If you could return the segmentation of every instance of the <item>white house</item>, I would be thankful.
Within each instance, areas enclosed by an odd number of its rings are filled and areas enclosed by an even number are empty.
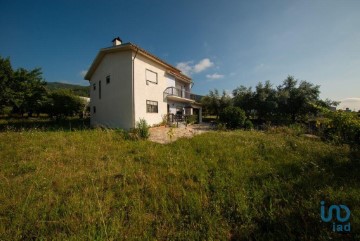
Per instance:
[[[195,101],[197,95],[191,94],[192,80],[187,76],[182,74],[180,70],[167,63],[143,49],[131,43],[122,43],[121,38],[114,38],[112,47],[101,49],[94,60],[85,77],[90,83],[91,88],[90,92],[91,122],[91,126],[104,126],[108,127],[129,129],[134,127],[136,122],[143,118],[150,125],[161,123],[164,117],[171,119],[187,115],[197,115],[200,123],[202,111],[201,105]]]

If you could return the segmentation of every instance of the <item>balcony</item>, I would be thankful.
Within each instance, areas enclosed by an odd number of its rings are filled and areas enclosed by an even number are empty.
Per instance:
[[[166,99],[166,98],[170,100],[188,103],[193,103],[196,101],[195,96],[195,95],[191,94],[191,92],[183,90],[185,89],[181,89],[174,87],[167,87],[163,93],[164,95],[164,99]]]

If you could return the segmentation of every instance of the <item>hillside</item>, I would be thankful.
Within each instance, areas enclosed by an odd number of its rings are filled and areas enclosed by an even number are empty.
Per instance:
[[[47,82],[47,88],[48,90],[67,89],[71,89],[75,94],[80,96],[89,97],[90,86],[84,86],[71,84],[56,82]]]

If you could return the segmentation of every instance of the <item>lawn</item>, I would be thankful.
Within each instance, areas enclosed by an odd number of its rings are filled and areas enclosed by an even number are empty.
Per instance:
[[[345,240],[360,239],[360,161],[347,146],[337,146],[314,140],[282,133],[267,133],[256,131],[211,132],[188,139],[182,139],[167,145],[158,144],[147,141],[124,140],[121,132],[116,130],[40,131],[31,129],[24,131],[5,131],[0,133],[0,240],[125,240],[272,240]],[[340,234],[332,231],[332,223],[322,223],[320,216],[320,203],[322,199],[328,204],[346,204],[351,210],[351,233]]]

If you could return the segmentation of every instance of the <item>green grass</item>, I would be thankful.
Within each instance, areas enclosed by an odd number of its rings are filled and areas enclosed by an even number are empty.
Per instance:
[[[113,130],[55,131],[29,131],[17,132],[7,131],[0,133],[0,240],[124,240],[270,240],[334,240],[359,239],[360,223],[360,172],[359,162],[346,146],[335,146],[318,141],[279,133],[269,134],[254,131],[214,132],[197,136],[192,139],[181,139],[165,146],[147,141],[124,141],[121,132]],[[331,224],[320,222],[320,200],[325,200],[327,204],[346,204],[351,210],[351,234],[336,234],[331,231]]]
[[[0,131],[32,131],[36,130],[43,131],[69,131],[90,129],[90,122],[89,118],[80,119],[77,117],[55,120],[50,118],[46,116],[42,116],[38,117],[29,117],[25,118],[21,117],[16,118],[14,117],[0,117]]]

